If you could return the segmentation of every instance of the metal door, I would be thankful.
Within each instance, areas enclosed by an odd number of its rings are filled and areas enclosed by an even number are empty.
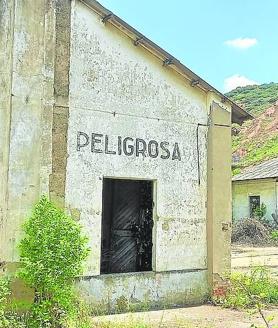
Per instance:
[[[152,198],[152,181],[126,180],[104,178],[103,199],[102,226],[101,267],[101,273],[114,273],[144,271],[148,271],[152,270],[152,229],[153,225],[152,212],[153,203]]]
[[[125,272],[133,272],[137,270],[137,241],[134,227],[138,225],[139,214],[140,210],[140,183],[136,181],[117,180],[113,185],[112,223],[111,232],[110,266],[110,272],[116,273]]]

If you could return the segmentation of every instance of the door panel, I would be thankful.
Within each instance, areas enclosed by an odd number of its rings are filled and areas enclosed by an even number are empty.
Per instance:
[[[132,181],[118,180],[114,185],[113,195],[114,194],[113,202],[112,227],[111,231],[112,235],[111,250],[111,255],[110,272],[129,272],[136,271],[136,267],[137,247],[136,238],[133,227],[138,223],[138,214],[140,210],[140,187],[138,181]]]
[[[120,273],[125,272],[148,271],[152,269],[152,228],[153,224],[152,215],[152,181],[109,179],[104,179],[103,198],[102,229],[101,273]]]

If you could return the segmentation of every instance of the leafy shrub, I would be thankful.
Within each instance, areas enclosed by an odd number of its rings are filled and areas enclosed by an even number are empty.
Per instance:
[[[14,312],[10,310],[8,310],[8,297],[10,296],[11,292],[9,284],[10,284],[10,280],[8,278],[4,277],[0,277],[0,327],[3,328],[27,328],[26,324],[25,323],[24,316],[19,316]]]
[[[227,293],[226,297],[223,302],[224,307],[230,307],[239,309],[242,308],[253,308],[258,306],[258,304],[265,305],[278,305],[278,281],[271,277],[269,271],[264,267],[258,267],[256,268],[252,268],[251,273],[245,273],[237,272],[231,274],[230,282],[230,286]]]
[[[271,239],[275,241],[278,241],[278,230],[273,230],[271,233]]]
[[[234,176],[241,173],[241,169],[239,168],[233,168],[232,171],[232,175]]]
[[[9,322],[6,316],[6,314],[7,298],[10,294],[10,290],[8,286],[9,283],[7,279],[3,278],[1,278],[0,281],[0,327],[8,327],[7,325]]]
[[[9,279],[5,277],[1,277],[0,280],[0,313],[6,309],[7,303],[7,299],[11,292],[10,293],[9,283]]]
[[[82,235],[80,226],[71,218],[66,215],[62,210],[55,207],[46,197],[42,197],[40,201],[36,204],[33,213],[24,226],[25,237],[21,241],[19,246],[21,267],[18,274],[28,286],[35,289],[35,299],[29,315],[28,327],[32,328],[51,327],[60,327],[67,317],[76,315],[77,304],[75,300],[73,286],[75,277],[81,273],[82,269],[82,264],[88,255],[87,238]]]
[[[254,209],[254,213],[253,213],[255,218],[259,218],[257,219],[262,220],[266,214],[267,210],[266,206],[263,202],[261,205],[262,206],[259,206]]]

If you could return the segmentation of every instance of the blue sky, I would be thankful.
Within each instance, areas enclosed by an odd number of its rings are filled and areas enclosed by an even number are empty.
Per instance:
[[[148,37],[174,56],[208,82],[221,91],[227,91],[239,85],[274,82],[278,82],[278,0],[173,0],[169,1],[163,0],[128,0],[98,0],[105,6]]]

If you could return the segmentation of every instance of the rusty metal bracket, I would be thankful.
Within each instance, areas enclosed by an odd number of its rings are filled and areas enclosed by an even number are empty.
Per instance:
[[[170,58],[166,58],[163,62],[163,66],[167,66],[173,64],[174,62],[173,58],[171,56]]]
[[[140,38],[138,38],[133,42],[135,46],[137,46],[145,39],[142,37]]]
[[[222,103],[226,103],[227,99],[224,95],[222,98],[221,96],[221,101]]]
[[[192,80],[190,84],[193,88],[194,87],[198,85],[199,84],[199,80]]]
[[[102,18],[102,21],[104,24],[113,17],[113,13],[110,13],[108,14]]]

